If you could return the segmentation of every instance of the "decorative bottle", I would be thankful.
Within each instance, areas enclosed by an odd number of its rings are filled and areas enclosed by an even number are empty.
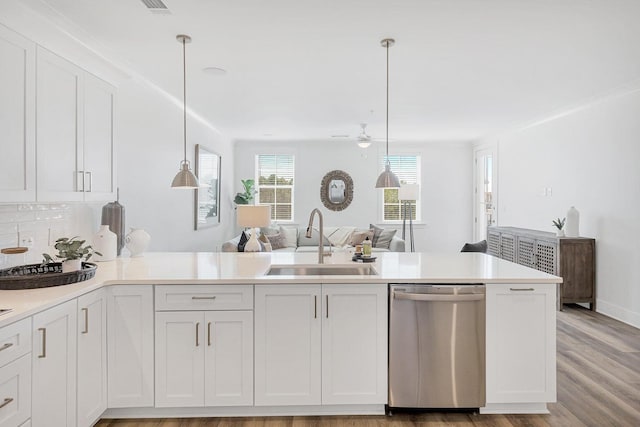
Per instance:
[[[372,243],[368,236],[367,236],[363,242],[362,249],[362,253],[363,257],[370,257],[372,253]]]
[[[567,237],[579,237],[579,211],[573,206],[571,206],[566,215],[566,224],[565,228]]]
[[[93,237],[93,249],[103,255],[94,254],[94,259],[97,261],[111,261],[115,259],[117,255],[118,243],[117,235],[111,231],[109,225],[101,225],[97,233]]]

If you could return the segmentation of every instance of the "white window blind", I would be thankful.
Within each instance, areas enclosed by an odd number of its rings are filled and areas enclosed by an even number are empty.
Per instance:
[[[257,200],[257,204],[267,205],[271,205],[271,219],[274,221],[292,221],[294,217],[293,197],[294,185],[294,156],[287,154],[261,154],[256,156],[256,178],[258,195]]]
[[[390,155],[388,158],[392,172],[397,176],[401,184],[420,184],[420,155]],[[398,198],[398,189],[394,188],[383,189],[384,193],[382,207],[382,217],[383,221],[398,221],[403,220],[402,203]],[[420,207],[418,201],[410,201],[407,210],[407,219],[420,220]],[[387,160],[386,156],[381,159],[380,166],[380,170],[383,171]]]

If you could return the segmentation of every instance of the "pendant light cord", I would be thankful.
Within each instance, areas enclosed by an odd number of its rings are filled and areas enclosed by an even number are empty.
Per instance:
[[[388,137],[389,133],[389,76],[389,41],[386,44],[386,159],[386,164],[390,164],[389,157],[388,145],[389,139]]]
[[[184,162],[187,163],[187,138],[186,123],[187,119],[186,102],[186,37],[183,37],[182,41],[183,47],[183,111],[183,125],[184,147]]]

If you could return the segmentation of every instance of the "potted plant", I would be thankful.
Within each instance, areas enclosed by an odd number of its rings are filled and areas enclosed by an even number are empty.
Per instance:
[[[554,225],[557,229],[556,234],[558,237],[564,237],[565,235],[564,228],[563,230],[566,221],[566,217],[562,219],[558,218],[555,220],[553,220],[553,227]]]
[[[244,205],[249,204],[253,201],[254,195],[256,192],[254,189],[255,183],[255,179],[248,179],[244,180],[241,180],[244,188],[244,192],[239,192],[235,194],[234,202],[239,205]]]
[[[88,261],[94,253],[101,256],[103,255],[96,251],[89,245],[85,245],[86,240],[79,240],[78,236],[70,238],[64,237],[57,239],[54,248],[59,252],[53,256],[61,261],[63,273],[82,270],[82,261]],[[46,253],[43,253],[44,263],[49,263],[54,262],[53,257]]]

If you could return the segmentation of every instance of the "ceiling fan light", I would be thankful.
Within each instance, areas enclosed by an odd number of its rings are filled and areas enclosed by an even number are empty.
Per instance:
[[[371,141],[360,141],[356,144],[361,148],[367,148],[371,145]]]

